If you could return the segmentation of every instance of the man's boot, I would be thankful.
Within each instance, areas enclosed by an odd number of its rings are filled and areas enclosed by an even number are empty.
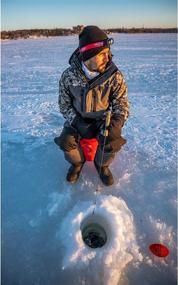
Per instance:
[[[68,171],[66,178],[67,181],[71,183],[75,183],[78,179],[84,163],[81,163],[77,165],[71,165]]]
[[[108,166],[102,166],[100,171],[100,166],[99,166],[95,163],[94,163],[99,175],[101,180],[102,180],[103,184],[105,184],[107,186],[112,186],[110,185],[114,184],[114,179],[112,174]]]

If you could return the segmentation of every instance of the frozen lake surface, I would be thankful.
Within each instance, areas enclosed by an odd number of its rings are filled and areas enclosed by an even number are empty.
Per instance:
[[[106,250],[104,249],[87,251],[81,239],[79,229],[81,220],[91,208],[94,200],[94,192],[100,183],[95,169],[92,163],[86,163],[78,184],[71,186],[64,180],[69,164],[63,159],[63,154],[53,142],[54,137],[60,134],[64,121],[58,109],[58,81],[62,72],[68,65],[68,59],[77,46],[77,37],[73,36],[52,38],[4,41],[2,45],[2,285],[92,285],[169,285],[176,284],[176,174],[176,34],[113,34],[116,43],[112,47],[113,59],[125,76],[128,86],[130,107],[130,116],[123,130],[123,135],[128,141],[111,166],[116,181],[114,186],[110,188],[104,187],[98,201],[98,210],[111,221],[111,226],[115,237]],[[156,258],[148,249],[150,243],[164,243],[171,250],[167,258]]]

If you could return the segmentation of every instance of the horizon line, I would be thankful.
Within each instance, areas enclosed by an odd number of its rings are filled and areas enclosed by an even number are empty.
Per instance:
[[[67,30],[73,30],[74,27],[81,26],[79,25],[75,26],[74,26],[71,28],[56,27],[52,28],[46,28],[42,27],[44,28],[37,27],[39,28],[32,27],[34,28],[25,28],[15,29],[1,30],[1,32],[19,31],[26,30],[47,30],[45,29],[50,30],[60,29]],[[131,26],[133,27],[125,27],[121,26],[123,27],[118,27],[106,28],[102,28],[102,30],[119,29],[177,29],[177,26],[173,27],[147,27],[143,26],[137,27]]]

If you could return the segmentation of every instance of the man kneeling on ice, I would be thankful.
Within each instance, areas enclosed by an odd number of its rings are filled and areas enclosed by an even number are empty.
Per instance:
[[[79,46],[74,52],[70,58],[69,62],[70,66],[62,74],[59,84],[59,102],[60,111],[65,119],[66,119],[63,130],[60,136],[54,139],[55,143],[64,151],[65,159],[71,164],[66,177],[67,181],[74,183],[78,180],[80,173],[85,162],[85,158],[79,142],[81,138],[97,138],[99,142],[94,161],[95,166],[103,183],[108,186],[114,183],[113,176],[108,166],[111,164],[116,154],[127,141],[121,135],[121,131],[124,124],[128,117],[128,111],[129,105],[127,95],[127,87],[122,74],[115,65],[112,60],[112,55],[110,49],[113,39],[109,39],[104,31],[95,26],[85,26],[79,36]],[[111,118],[108,130],[108,136],[104,139],[103,130],[105,126],[106,115],[109,108],[111,111]]]

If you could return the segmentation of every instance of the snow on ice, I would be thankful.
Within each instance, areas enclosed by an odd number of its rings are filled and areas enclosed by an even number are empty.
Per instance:
[[[136,241],[135,231],[133,223],[133,217],[126,204],[123,200],[110,195],[106,196],[101,195],[98,199],[95,214],[95,219],[99,221],[101,216],[103,220],[103,225],[106,231],[108,241],[105,246],[101,248],[91,249],[85,245],[82,239],[81,228],[81,224],[84,219],[89,216],[92,216],[93,210],[93,204],[90,202],[78,203],[63,221],[59,235],[63,243],[67,250],[64,262],[64,269],[67,267],[75,266],[77,271],[82,267],[85,272],[90,264],[90,271],[89,275],[92,276],[94,284],[101,284],[106,285],[108,284],[117,285],[123,268],[133,259],[135,263],[143,260],[142,256],[139,251]],[[68,228],[70,224],[70,234],[69,236]],[[97,272],[95,273],[96,268],[97,266]]]

